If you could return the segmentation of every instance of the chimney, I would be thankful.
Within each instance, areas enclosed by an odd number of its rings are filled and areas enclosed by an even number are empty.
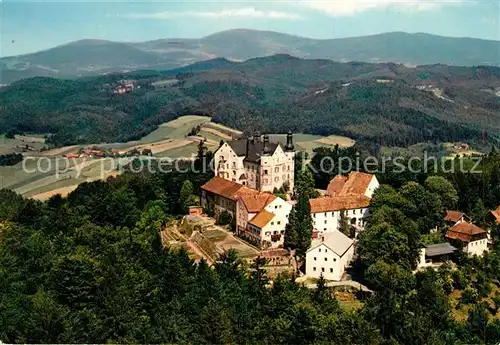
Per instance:
[[[248,156],[249,152],[249,148],[250,142],[253,140],[249,137],[246,141],[246,156]]]

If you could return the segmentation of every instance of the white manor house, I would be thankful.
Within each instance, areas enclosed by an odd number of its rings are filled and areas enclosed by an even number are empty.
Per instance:
[[[276,189],[278,190],[283,187],[289,192],[294,190],[294,164],[295,152],[293,141],[292,133],[288,131],[286,145],[276,142],[270,141],[267,134],[262,136],[256,131],[254,135],[246,139],[239,139],[226,142],[222,144],[214,154],[214,160],[215,176],[221,177],[227,180],[238,183],[261,192],[272,192]]]

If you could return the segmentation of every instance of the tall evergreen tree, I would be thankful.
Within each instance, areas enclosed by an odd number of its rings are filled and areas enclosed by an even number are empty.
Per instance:
[[[313,221],[311,215],[311,211],[308,194],[304,193],[299,195],[299,199],[296,205],[297,211],[297,255],[303,259],[307,250],[308,250],[311,244],[312,233],[313,227]]]
[[[305,195],[308,199],[317,197],[319,195],[315,189],[315,185],[314,178],[310,170],[307,168],[302,171],[300,171],[295,182],[295,190],[296,196]]]

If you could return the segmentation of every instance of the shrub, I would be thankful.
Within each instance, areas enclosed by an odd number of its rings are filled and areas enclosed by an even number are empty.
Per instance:
[[[216,225],[228,225],[232,223],[233,219],[233,218],[229,212],[228,211],[224,211],[220,213],[217,219]]]
[[[454,283],[455,288],[463,290],[464,289],[468,286],[469,282],[466,276],[462,270],[454,270],[456,271],[452,271],[452,276]]]
[[[473,304],[477,302],[479,298],[479,295],[476,289],[472,288],[468,288],[463,291],[462,296],[460,302],[463,304]]]

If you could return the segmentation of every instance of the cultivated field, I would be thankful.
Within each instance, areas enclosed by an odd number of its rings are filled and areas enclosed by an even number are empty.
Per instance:
[[[46,199],[58,193],[65,195],[75,189],[80,183],[105,178],[118,173],[115,168],[119,165],[125,165],[130,159],[113,160],[109,159],[102,161],[98,159],[73,159],[61,162],[61,158],[66,154],[75,153],[82,149],[93,145],[76,145],[58,148],[45,151],[40,151],[44,146],[44,135],[32,135],[28,136],[18,136],[14,139],[10,139],[0,136],[0,155],[15,152],[22,152],[26,158],[24,162],[25,170],[22,163],[12,167],[0,167],[0,188],[6,188],[11,189],[25,196],[40,199]],[[197,154],[199,141],[204,140],[208,150],[214,151],[218,148],[220,140],[228,140],[243,133],[228,127],[211,122],[210,117],[187,115],[161,125],[156,130],[139,140],[125,143],[94,144],[106,150],[117,150],[121,153],[125,153],[135,149],[139,150],[150,149],[155,157],[168,157],[174,159],[191,159]],[[297,150],[304,150],[311,151],[315,148],[323,146],[332,147],[336,144],[343,146],[352,146],[355,142],[349,138],[334,136],[324,137],[307,134],[294,134],[294,140]],[[286,134],[271,134],[269,139],[286,143]],[[229,241],[220,244],[225,248],[233,247],[237,248],[240,244]],[[195,136],[187,136],[190,131],[200,125],[200,132]],[[68,170],[56,176],[56,168],[55,163],[59,160],[61,170]],[[44,172],[37,168],[37,161],[30,158],[43,158],[43,164],[38,163]],[[36,151],[22,149],[27,145]]]
[[[3,154],[15,153],[30,152],[31,149],[37,150],[41,150],[45,145],[45,140],[43,135],[39,135],[25,136],[16,135],[14,139],[9,139],[4,136],[6,135],[0,135],[0,155]]]
[[[293,135],[293,139],[297,150],[301,150],[311,152],[316,148],[323,147],[329,147],[333,148],[337,144],[341,147],[350,147],[354,145],[355,141],[350,138],[341,136],[333,135],[326,137],[315,135],[299,133]],[[270,134],[270,140],[278,141],[285,145],[286,141],[286,134]]]

